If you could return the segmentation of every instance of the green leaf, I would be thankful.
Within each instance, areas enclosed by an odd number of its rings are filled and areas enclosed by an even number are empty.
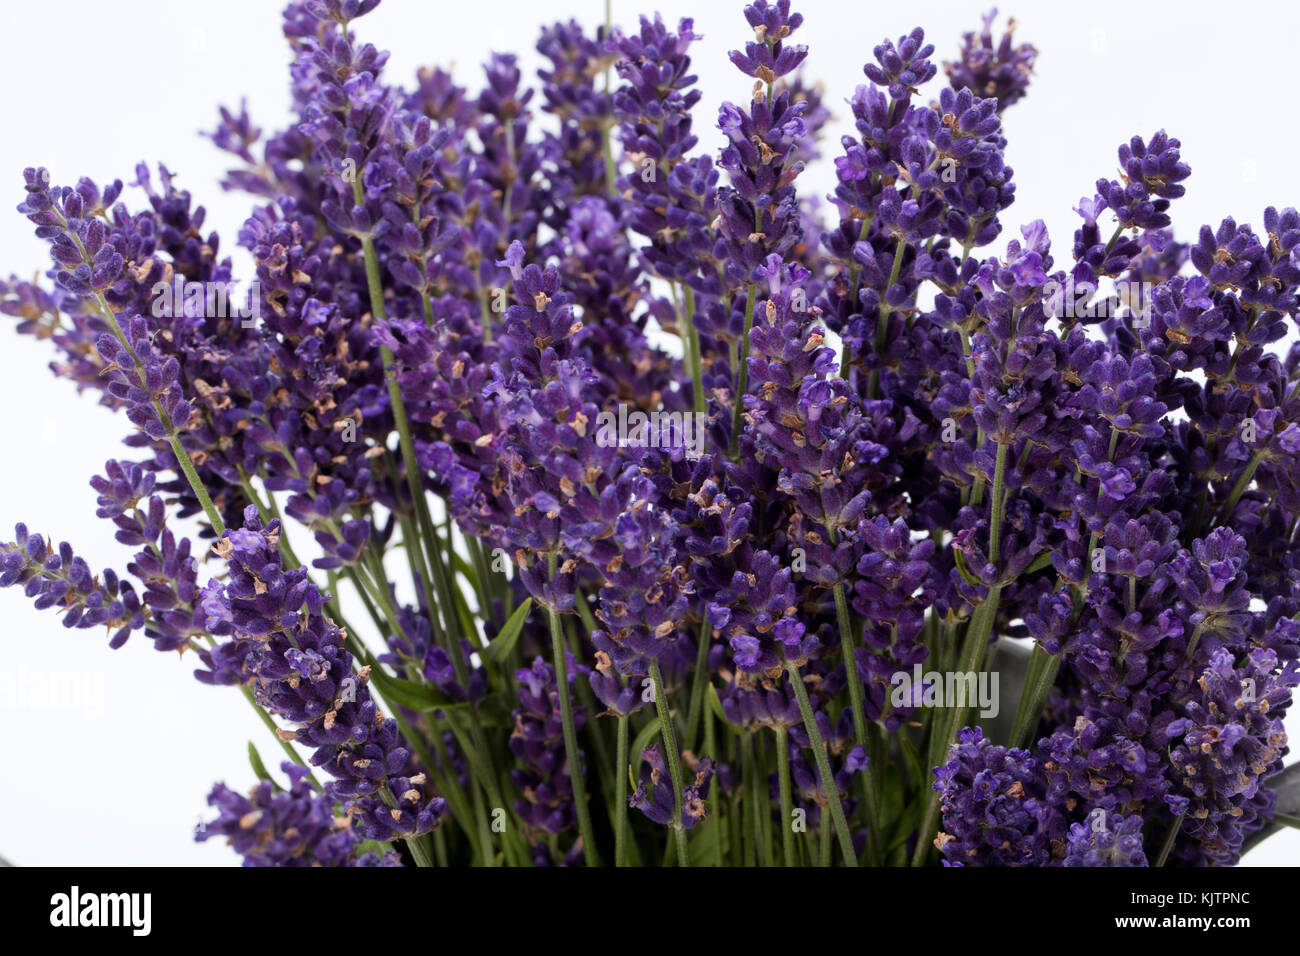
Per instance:
[[[721,851],[719,840],[719,828],[715,819],[711,816],[692,829],[688,835],[689,856],[692,862],[717,859]]]
[[[905,728],[900,728],[901,732],[897,735],[901,746],[901,751],[911,780],[916,782],[923,791],[927,782],[920,755],[915,744],[907,733]]]
[[[1036,557],[1022,574],[1031,574],[1052,566],[1052,552],[1046,551]]]
[[[913,800],[905,809],[894,829],[892,837],[886,849],[886,853],[891,853],[896,849],[905,845],[920,824],[925,805],[923,801]]]
[[[984,582],[981,581],[970,572],[964,554],[959,550],[954,548],[953,551],[956,567],[960,574],[967,583],[973,585],[980,585]]]
[[[522,628],[532,607],[533,600],[530,596],[512,613],[499,633],[491,642],[484,652],[487,658],[495,663],[499,663],[510,654],[517,642],[522,632]]]
[[[470,583],[471,587],[477,588],[478,584],[477,575],[474,569],[464,557],[456,551],[452,551],[452,558],[455,571],[459,573]]]
[[[478,707],[478,724],[485,728],[506,727],[513,728],[514,724],[512,712],[499,698],[491,697],[480,701]]]
[[[905,812],[904,780],[900,769],[891,763],[883,767],[883,792],[878,813],[878,824],[883,831],[892,830],[892,823]]]
[[[707,698],[708,706],[715,716],[727,726],[737,730],[741,729],[727,719],[725,712],[717,692],[716,686],[711,683],[708,686]]]
[[[654,717],[638,734],[630,748],[631,760],[629,764],[629,775],[634,767],[639,768],[643,752],[653,739],[659,736],[660,722],[659,717]]]
[[[273,780],[263,762],[254,744],[249,740],[248,747],[248,755],[250,764],[257,778],[262,781],[271,782],[278,791],[283,789]]]
[[[369,678],[388,701],[414,711],[429,712],[440,709],[448,710],[467,707],[467,702],[455,701],[429,685],[393,678],[377,667],[371,670]]]
[[[1040,722],[1046,700],[1055,683],[1061,661],[1061,654],[1051,655],[1040,645],[1036,644],[1029,661],[1028,670],[1009,738],[1009,746],[1016,748],[1024,748],[1030,744],[1034,733]]]

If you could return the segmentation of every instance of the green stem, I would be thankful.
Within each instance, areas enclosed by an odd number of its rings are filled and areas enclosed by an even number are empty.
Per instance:
[[[764,737],[756,732],[753,739],[753,750],[755,758],[755,775],[756,787],[754,795],[756,804],[759,844],[762,851],[763,865],[769,867],[775,865],[774,840],[772,833],[770,795],[766,769],[767,763],[765,756]]]
[[[704,702],[706,689],[709,683],[709,673],[707,667],[707,658],[711,643],[711,627],[706,621],[700,624],[699,641],[690,697],[684,742],[688,749],[695,750],[697,743],[702,714],[705,708]]]
[[[715,815],[706,820],[704,825],[715,828],[717,838],[712,841],[714,852],[713,863],[717,866],[723,866],[724,838],[730,831],[727,825],[728,801],[719,798],[714,800]],[[710,755],[719,755],[713,711],[706,705],[703,712],[705,752]]]
[[[224,532],[225,526],[195,468],[168,413],[158,400],[152,398],[151,402],[163,427],[166,439],[183,474],[204,511],[214,531],[219,535]],[[103,293],[95,292],[95,299],[103,316],[119,343],[135,361],[137,369],[141,369],[143,364],[124,334],[113,310]],[[86,251],[80,240],[73,234],[74,241],[85,257]]]
[[[738,448],[743,408],[743,398],[748,386],[747,358],[749,347],[749,338],[752,327],[757,290],[757,286],[752,283],[748,287],[743,329],[734,370],[737,377],[737,390],[734,397],[732,427],[730,442],[730,454],[734,456]]]
[[[1105,248],[1103,256],[1103,263],[1109,255],[1120,236],[1123,230],[1122,224],[1117,226]]]
[[[657,713],[660,719],[660,727],[674,791],[674,815],[669,824],[676,841],[679,865],[686,868],[690,865],[685,831],[682,827],[681,818],[683,807],[683,779],[680,754],[676,738],[676,731],[664,688],[662,676],[657,659],[651,658],[649,667]]]
[[[754,758],[753,731],[745,731],[740,739],[743,801],[743,808],[745,816],[745,829],[741,831],[746,837],[746,847],[745,862],[747,866],[759,866],[764,864],[761,856],[763,844],[758,816],[758,801],[757,796],[758,784]]]
[[[480,615],[484,621],[494,624],[502,623],[496,619],[489,588],[490,571],[481,540],[475,537],[467,536],[462,531],[462,538],[470,557],[475,576],[474,586],[476,595],[480,605]]]
[[[786,668],[795,691],[804,724],[816,762],[822,783],[823,794],[830,811],[846,866],[854,867],[858,865],[842,804],[830,766],[826,748],[815,719],[800,669],[793,661],[786,661]],[[823,829],[827,823],[823,817]]]
[[[433,867],[433,862],[422,839],[417,837],[405,840],[406,846],[410,851],[417,867]],[[388,808],[397,808],[397,801],[386,784],[381,787],[379,792],[382,800]]]
[[[497,867],[498,863],[495,851],[492,844],[492,833],[486,812],[483,799],[483,789],[481,785],[472,784],[474,815],[479,834],[480,843],[484,849],[483,862],[486,867]],[[506,850],[507,842],[503,840],[503,860]]]
[[[849,308],[851,312],[855,311],[860,302],[860,280],[861,266],[856,260],[852,260],[849,269],[849,287],[852,291],[848,301]],[[841,357],[839,374],[841,378],[848,379],[850,374],[851,358],[849,346],[846,344],[841,347]],[[868,235],[873,217],[869,215],[863,219],[858,236],[858,242],[864,241]]]
[[[831,866],[832,854],[832,841],[831,836],[832,824],[828,813],[823,812],[821,819],[821,825],[819,829],[819,840],[818,867],[827,868]]]
[[[591,757],[597,768],[600,784],[598,789],[607,794],[615,787],[615,781],[611,778],[612,763],[604,732],[605,722],[591,719],[584,728],[591,745]],[[586,680],[575,681],[579,705],[589,714],[599,714],[594,696]],[[563,621],[570,651],[576,660],[581,660],[581,645],[571,616]]]
[[[1061,662],[1061,654],[1049,654],[1041,645],[1036,644],[1029,665],[1024,689],[1021,696],[1010,735],[1009,747],[1025,748],[1041,718],[1045,701],[1055,681]]]
[[[775,729],[776,737],[778,780],[782,825],[782,845],[784,865],[789,868],[798,865],[794,839],[792,790],[787,740],[788,730],[784,725],[778,725]]]
[[[983,489],[983,476],[976,475],[970,487],[962,489],[963,503],[967,503],[977,507],[982,503]],[[970,336],[969,332],[964,329],[960,333],[964,357],[968,373],[968,378],[973,379],[975,369]],[[982,427],[977,427],[976,449],[983,448],[985,437]]]
[[[356,566],[345,566],[344,573],[352,584],[354,590],[361,601],[377,631],[382,635],[385,630],[385,623],[371,599],[361,578]]]
[[[1185,813],[1176,817],[1162,844],[1161,848],[1153,865],[1155,867],[1164,867],[1179,834],[1185,817]]]
[[[627,842],[628,778],[629,720],[628,715],[620,715],[618,719],[616,768],[615,779],[615,817],[614,821],[615,839],[615,867],[627,866],[626,853]]]
[[[599,858],[594,840],[594,830],[586,797],[586,789],[574,721],[572,703],[568,680],[565,642],[558,612],[553,608],[547,608],[552,641],[552,647],[566,756],[586,865],[590,867],[599,865]],[[551,580],[555,578],[556,556],[553,551],[548,556]]]
[[[1223,520],[1227,521],[1231,519],[1232,514],[1240,499],[1247,489],[1259,465],[1263,459],[1264,449],[1260,449],[1253,454],[1246,467],[1232,488],[1223,512]]]
[[[387,588],[380,582],[372,581],[363,564],[347,565],[347,570],[356,585],[366,591],[370,597],[378,606],[384,620],[392,635],[397,636],[403,635],[403,631],[397,619],[397,612]]]
[[[398,519],[402,532],[402,542],[407,553],[408,565],[423,589],[431,579],[430,574],[412,516],[399,514]],[[420,596],[420,604],[426,612],[431,621],[434,617],[434,605],[435,595],[427,592]]]
[[[435,781],[442,779],[446,784],[439,783],[439,788],[451,806],[453,816],[464,831],[474,853],[484,863],[491,850],[490,846],[480,846],[474,827],[474,820],[470,799],[461,786],[453,769],[451,773],[445,773],[441,779],[435,775]],[[437,758],[437,765],[428,755],[417,748],[417,754],[433,774],[435,765],[445,768],[453,767],[442,733],[435,723],[430,735]],[[399,722],[399,729],[406,722],[395,709],[394,716]]]
[[[996,566],[1000,557],[1001,529],[1005,506],[1005,472],[1009,445],[1000,441],[998,447],[992,496],[989,537],[990,543],[988,555],[990,563]]]
[[[690,357],[690,370],[692,375],[693,393],[693,408],[696,413],[704,413],[707,409],[707,402],[702,383],[702,361],[699,334],[694,322],[695,304],[694,290],[688,285],[684,289],[684,322],[686,329],[686,350]]]
[[[395,370],[395,357],[386,345],[380,348],[391,409],[399,438],[399,445],[418,530],[433,579],[423,581],[426,595],[433,595],[435,585],[444,618],[449,652],[457,680],[463,684],[467,681],[466,665],[455,635],[456,602],[451,594],[446,570],[442,565],[438,538],[432,524],[403,399]],[[474,766],[485,760],[488,764],[479,768],[480,781],[496,805],[504,808],[505,804],[495,792],[497,784],[490,765],[490,752],[486,746],[476,711],[471,710],[469,716],[472,745],[466,755]],[[383,320],[386,315],[377,257],[372,238],[362,235],[361,240],[372,313],[376,320]],[[381,580],[375,590],[383,590],[381,606],[391,613],[388,596]],[[361,185],[358,179],[353,184],[354,197],[360,205],[364,198]],[[502,841],[508,861],[512,856],[513,840],[509,837]],[[579,818],[589,818],[589,811],[582,802],[578,805]],[[561,699],[568,700],[568,683],[560,682]],[[575,772],[575,798],[582,789]],[[564,663],[562,653],[556,672],[561,674]],[[456,720],[448,715],[453,731],[457,730]],[[571,713],[567,727],[572,727]]]
[[[882,295],[878,311],[875,341],[875,353],[877,360],[883,367],[883,358],[888,332],[888,318],[891,310],[886,296]],[[903,255],[907,241],[901,237],[896,244],[890,279],[885,291],[897,283],[901,270]],[[871,370],[868,385],[868,398],[877,398],[879,394],[880,368]]]
[[[729,800],[727,816],[731,865],[742,866],[750,862],[745,859],[745,852],[748,847],[747,842],[743,840],[743,811],[740,792],[734,791]],[[738,735],[733,732],[728,734],[728,748],[727,759],[731,766],[736,766],[737,752],[736,738]]]
[[[854,632],[842,580],[836,583],[833,588],[842,654],[848,679],[854,728],[855,743],[865,749],[868,745],[867,726],[861,677],[856,662]],[[867,841],[868,865],[877,866],[882,862],[877,832],[880,820],[875,787],[876,768],[870,760],[862,775],[861,781],[868,820]]]
[[[968,625],[962,649],[962,656],[958,669],[963,672],[975,672],[987,645],[997,613],[1001,587],[995,584],[976,610]],[[918,866],[923,864],[931,847],[938,819],[940,794],[933,790],[928,799],[911,865]],[[928,747],[930,771],[945,760],[959,730],[964,724],[967,707],[957,707],[954,711],[943,736],[936,734]],[[937,731],[939,724],[936,720],[932,730]]]

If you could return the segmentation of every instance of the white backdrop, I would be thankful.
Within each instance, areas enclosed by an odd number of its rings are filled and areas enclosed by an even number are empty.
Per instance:
[[[1177,5],[1092,0],[1088,5],[1018,1],[1018,35],[1041,52],[1030,94],[1005,116],[1018,201],[1004,217],[1004,242],[1022,221],[1044,218],[1064,260],[1077,219],[1071,209],[1100,176],[1114,177],[1118,144],[1163,127],[1180,140],[1194,174],[1172,213],[1182,239],[1229,214],[1258,225],[1265,205],[1300,205],[1293,178],[1300,133],[1283,104],[1294,89],[1294,38],[1300,34],[1300,7],[1255,0],[1239,0],[1230,7],[1194,0]],[[112,653],[101,631],[64,630],[52,614],[35,612],[20,591],[0,592],[0,746],[0,855],[21,864],[233,864],[237,858],[217,840],[198,846],[190,838],[214,779],[244,790],[253,779],[244,754],[251,738],[273,768],[278,750],[238,693],[198,685],[188,662],[154,652],[141,636]],[[47,165],[55,182],[130,180],[137,161],[165,162],[209,212],[207,228],[218,228],[238,265],[248,262],[234,247],[234,236],[249,207],[244,196],[223,194],[216,185],[228,161],[197,132],[213,128],[217,107],[247,96],[254,121],[269,132],[287,119],[287,49],[279,30],[281,3],[270,0],[226,0],[214,6],[163,0],[44,0],[6,6],[0,40],[0,273],[29,276],[48,267],[47,251],[18,212],[24,165]],[[123,566],[130,552],[113,541],[109,523],[94,519],[94,494],[87,483],[109,457],[131,457],[120,441],[126,424],[48,373],[49,347],[0,329],[0,403],[5,427],[0,480],[0,539],[18,519],[52,539],[69,539],[95,570]],[[493,48],[519,53],[527,76],[536,67],[535,30],[542,21],[575,16],[591,24],[604,19],[601,0],[500,0],[480,5],[389,0],[357,24],[362,38],[392,52],[387,75],[406,81],[420,65],[454,63],[459,82],[478,88],[481,64]],[[962,31],[977,28],[986,3],[924,0],[895,5],[795,0],[807,21],[798,38],[812,48],[807,69],[826,84],[835,119],[820,167],[801,180],[824,194],[833,180],[828,166],[850,117],[844,105],[874,44],[921,24],[943,60],[955,56]],[[750,84],[724,56],[750,36],[738,2],[658,0],[666,19],[692,15],[701,34],[694,63],[705,95],[696,120],[702,143],[714,147],[721,138],[712,127],[720,100],[744,98]],[[1293,864],[1300,860],[1300,834],[1288,830],[1248,857],[1246,864]],[[614,0],[614,22],[630,26],[652,3]],[[1288,725],[1300,733],[1299,710]]]

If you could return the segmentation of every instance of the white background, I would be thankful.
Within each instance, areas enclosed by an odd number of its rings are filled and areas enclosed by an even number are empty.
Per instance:
[[[1045,218],[1063,261],[1077,220],[1071,209],[1100,176],[1114,177],[1118,143],[1163,127],[1179,139],[1194,173],[1173,214],[1182,239],[1231,213],[1258,226],[1265,205],[1300,205],[1293,177],[1300,139],[1290,107],[1300,13],[1296,5],[1237,0],[1234,4],[1103,2],[1074,4],[1019,1],[1017,36],[1038,46],[1040,57],[1029,95],[1007,113],[1008,156],[1019,188],[1000,245],[1025,221]],[[154,652],[142,636],[111,653],[101,632],[63,629],[51,613],[36,613],[19,591],[0,591],[0,855],[21,864],[233,864],[237,858],[218,841],[196,846],[190,836],[214,779],[244,790],[253,779],[244,754],[251,738],[273,768],[279,751],[238,693],[197,684],[190,662]],[[254,122],[270,132],[287,119],[287,47],[280,33],[280,2],[225,0],[219,4],[150,0],[106,4],[84,0],[6,4],[0,41],[0,273],[29,276],[48,267],[47,251],[13,207],[22,199],[22,167],[46,164],[56,182],[130,180],[137,161],[165,162],[203,205],[239,267],[247,265],[233,239],[250,206],[244,196],[222,194],[217,184],[228,160],[197,133],[213,127],[218,106],[248,98]],[[109,524],[95,519],[90,479],[110,457],[132,457],[120,443],[127,424],[49,375],[50,348],[5,328],[0,331],[0,407],[4,428],[0,474],[0,540],[18,519],[55,540],[69,539],[95,569],[124,566],[130,552],[113,541]],[[575,15],[591,25],[604,19],[600,1],[453,3],[387,0],[356,25],[362,38],[392,52],[386,76],[405,83],[420,65],[454,63],[458,81],[477,91],[481,64],[493,48],[519,53],[528,77],[540,60],[533,50],[539,23]],[[852,127],[844,99],[864,78],[859,69],[876,43],[922,24],[942,60],[955,57],[962,32],[977,28],[986,3],[919,0],[898,4],[805,0],[796,4],[808,20],[797,38],[810,46],[809,73],[825,82],[835,118],[820,167],[801,180],[805,190],[829,191],[840,132]],[[701,34],[693,62],[704,93],[695,124],[703,145],[716,149],[715,108],[722,99],[744,99],[750,83],[724,57],[750,36],[738,2],[658,0],[668,21],[691,14]],[[1300,835],[1289,830],[1246,859],[1247,864],[1295,864]],[[649,4],[614,0],[614,22],[630,27]],[[63,699],[32,700],[33,688],[60,687]]]

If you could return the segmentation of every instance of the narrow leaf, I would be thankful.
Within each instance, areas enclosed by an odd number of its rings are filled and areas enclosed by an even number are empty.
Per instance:
[[[1052,566],[1052,552],[1046,551],[1037,556],[1025,570],[1022,574],[1031,574]]]
[[[474,569],[464,557],[453,550],[452,555],[453,565],[456,572],[462,575],[470,584],[472,588],[477,588],[478,584],[477,574]]]
[[[429,685],[389,677],[377,667],[371,670],[369,679],[390,702],[418,712],[429,712],[440,709],[447,710],[466,707],[468,703],[461,701],[455,701]]]
[[[491,642],[484,652],[487,658],[495,663],[499,663],[509,655],[515,646],[522,632],[523,626],[531,609],[533,601],[531,597],[525,600],[510,616],[498,635]]]
[[[249,740],[248,747],[248,755],[250,764],[257,778],[262,781],[271,782],[278,790],[282,789],[273,779],[270,775],[261,757],[253,743]]]
[[[912,780],[924,791],[927,782],[927,775],[923,767],[920,755],[914,743],[904,729],[898,736],[906,767]]]
[[[953,548],[953,553],[956,567],[963,579],[969,584],[978,586],[983,583],[970,572],[963,553],[959,550]]]
[[[630,752],[632,756],[629,766],[629,773],[631,776],[633,766],[639,769],[643,752],[648,745],[659,735],[660,720],[656,716],[639,732],[632,745]],[[636,780],[632,778],[635,785]]]
[[[737,730],[741,729],[727,718],[716,688],[711,682],[706,690],[708,706],[715,716],[727,726],[733,729]]]

